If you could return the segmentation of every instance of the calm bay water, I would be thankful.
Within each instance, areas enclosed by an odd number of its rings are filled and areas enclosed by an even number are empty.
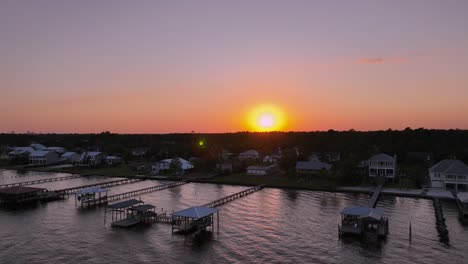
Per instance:
[[[433,206],[431,200],[393,197],[382,197],[377,206],[383,207],[390,220],[390,233],[387,239],[379,245],[369,246],[354,239],[342,239],[338,237],[339,212],[343,207],[367,203],[368,196],[360,195],[266,188],[258,192],[221,206],[220,232],[199,236],[171,235],[171,226],[166,224],[156,224],[128,229],[116,229],[104,224],[104,208],[81,210],[75,209],[73,196],[66,200],[53,202],[22,210],[0,210],[0,263],[214,263],[468,263],[468,227],[459,224],[456,204],[444,201],[443,206],[450,237],[450,247],[438,242]],[[190,183],[179,187],[142,195],[142,200],[168,212],[206,203],[246,188],[241,186]],[[27,172],[23,174],[13,171],[0,171],[0,184],[63,176],[67,174]],[[70,187],[115,179],[93,177],[38,185],[54,189]],[[156,181],[145,181],[111,188],[111,194],[133,190],[164,183]],[[408,229],[412,221],[412,244],[408,240]]]

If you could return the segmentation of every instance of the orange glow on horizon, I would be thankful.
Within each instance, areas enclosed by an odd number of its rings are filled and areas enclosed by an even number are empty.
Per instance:
[[[256,107],[251,110],[247,115],[247,126],[248,130],[258,132],[281,131],[285,129],[286,125],[286,116],[282,110],[278,107],[274,105],[268,104],[264,104]]]

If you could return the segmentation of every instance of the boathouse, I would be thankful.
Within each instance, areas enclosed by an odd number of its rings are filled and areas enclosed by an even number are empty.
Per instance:
[[[142,223],[152,223],[156,221],[156,215],[155,206],[150,204],[144,204],[144,201],[133,199],[128,200],[113,204],[107,206],[105,213],[105,223],[107,213],[111,212],[111,227],[130,227]]]
[[[98,205],[107,204],[108,200],[108,194],[109,190],[97,187],[90,187],[92,188],[87,188],[79,190],[75,192],[75,205],[76,207],[79,203],[81,208],[84,208]]]
[[[386,237],[388,233],[388,219],[383,216],[384,212],[383,208],[357,207],[348,207],[343,209],[340,213],[342,218],[342,223],[339,227],[339,235],[355,235],[362,236],[369,239],[376,239],[380,237]]]
[[[15,187],[4,188],[0,189],[0,204],[5,205],[15,205],[30,202],[38,201],[46,198],[48,190],[44,188],[29,187],[21,186],[13,186]]]
[[[200,206],[196,206],[172,213],[172,232],[186,234],[191,233],[197,231],[205,230],[210,227],[213,232],[214,230],[214,214],[216,214],[218,232],[219,230],[219,209],[215,208],[206,207]]]

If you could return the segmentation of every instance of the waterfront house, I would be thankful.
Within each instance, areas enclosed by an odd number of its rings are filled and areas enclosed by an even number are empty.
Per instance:
[[[247,150],[247,151],[240,153],[238,157],[239,160],[258,160],[260,157],[259,152],[255,150]]]
[[[106,161],[106,156],[104,153],[100,152],[84,152],[81,156],[80,164],[83,166],[95,166],[104,165]]]
[[[457,191],[468,191],[468,166],[460,160],[450,159],[445,159],[436,164],[429,169],[429,174],[431,183],[431,187],[451,189]]]
[[[321,172],[330,170],[332,166],[330,164],[326,163],[317,160],[313,160],[311,161],[298,161],[296,165],[296,175],[301,176],[312,176],[319,175]]]
[[[266,163],[276,163],[280,161],[282,157],[282,155],[280,154],[270,154],[272,155],[268,155],[263,158],[263,162]]]
[[[396,155],[393,157],[383,153],[370,157],[369,162],[369,177],[371,181],[375,181],[376,177],[381,177],[387,180],[395,181],[397,164]]]
[[[62,154],[60,159],[64,162],[76,163],[80,162],[81,158],[81,155],[79,153],[73,152],[66,152]]]
[[[267,166],[249,166],[246,171],[248,175],[265,175],[269,174],[274,173],[277,168],[277,166],[275,165],[271,165]]]
[[[106,164],[109,166],[115,166],[121,164],[123,161],[121,157],[115,156],[107,156],[106,159]]]
[[[155,163],[152,167],[151,173],[153,174],[157,174],[161,172],[169,171],[171,167],[171,163],[174,162],[179,162],[180,164],[181,173],[185,173],[185,171],[195,168],[194,167],[189,161],[181,158],[176,158],[174,159],[165,159]]]
[[[59,161],[59,156],[56,152],[52,151],[42,150],[35,150],[30,153],[29,158],[29,164],[32,165],[44,165],[56,163]]]

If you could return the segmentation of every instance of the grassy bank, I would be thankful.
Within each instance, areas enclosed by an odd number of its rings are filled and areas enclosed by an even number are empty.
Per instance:
[[[62,173],[83,174],[81,175],[89,174],[93,174],[106,176],[113,177],[128,177],[135,176],[137,173],[129,168],[129,166],[123,165],[113,167],[102,167],[98,168],[82,167],[78,167],[56,168],[46,168],[48,167],[40,168],[35,168],[34,171],[39,171],[58,172]]]
[[[197,182],[212,183],[222,184],[241,185],[260,185],[264,184],[268,187],[283,188],[303,189],[312,190],[322,190],[331,191],[335,190],[336,183],[330,180],[319,178],[314,179],[310,180],[303,180],[299,178],[294,177],[290,177],[283,175],[257,175],[235,174],[226,175],[218,176],[211,178],[207,179],[197,180]]]

